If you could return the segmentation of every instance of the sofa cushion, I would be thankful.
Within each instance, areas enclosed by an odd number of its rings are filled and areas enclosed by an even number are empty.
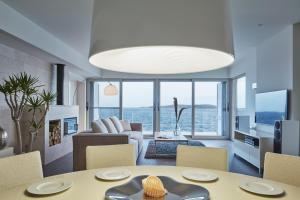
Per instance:
[[[108,130],[109,133],[112,133],[117,134],[118,132],[113,123],[110,119],[111,118],[107,118],[105,119],[101,119],[102,121],[105,125]]]
[[[121,123],[123,127],[124,131],[132,131],[132,129],[130,123],[126,120],[120,120]]]
[[[104,124],[101,120],[95,120],[91,122],[91,127],[93,132],[96,133],[108,133],[108,130]]]
[[[123,132],[124,130],[123,126],[119,119],[115,116],[111,117],[110,118],[118,132],[119,133]]]

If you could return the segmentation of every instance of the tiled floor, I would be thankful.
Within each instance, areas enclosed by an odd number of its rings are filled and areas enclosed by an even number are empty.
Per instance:
[[[234,156],[232,152],[232,142],[228,140],[202,140],[200,141],[209,147],[223,147],[228,149],[229,155],[229,168],[231,172],[241,173],[253,176],[259,176],[258,169],[237,156]],[[72,157],[72,153],[71,153],[45,166],[44,167],[44,175],[49,176],[63,173],[72,172],[73,165],[72,164],[73,159]],[[145,159],[144,157],[146,152],[149,139],[144,139],[144,146],[143,151],[139,157],[136,165],[175,165],[175,159]]]

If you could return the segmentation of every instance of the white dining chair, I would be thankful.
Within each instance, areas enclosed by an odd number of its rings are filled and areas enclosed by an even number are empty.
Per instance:
[[[294,185],[300,187],[300,157],[273,153],[267,152],[265,155],[264,167],[264,171],[263,178],[285,183],[287,184]]]
[[[223,148],[219,148],[201,147],[182,145],[178,145],[177,149],[176,166],[190,167],[201,168],[205,168],[218,170],[227,171],[228,169],[228,163],[227,158],[228,160],[227,150]]]
[[[41,180],[43,178],[43,174],[41,160],[40,152],[38,151],[34,151],[36,152],[27,153],[9,157],[1,158],[0,159],[0,191],[3,190],[20,185],[30,183],[32,182]]]
[[[130,144],[122,144],[118,145],[112,145],[92,146],[88,146],[86,149],[86,168],[89,169],[103,168],[108,167],[129,166],[135,166],[136,164],[136,157],[135,152],[134,145]]]

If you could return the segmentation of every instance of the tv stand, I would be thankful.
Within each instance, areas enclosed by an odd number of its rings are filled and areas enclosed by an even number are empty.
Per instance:
[[[259,169],[259,173],[261,174],[263,169],[264,163],[264,157],[266,152],[273,152],[273,136],[271,133],[267,133],[265,132],[252,130],[246,131],[235,130],[233,139],[234,145],[233,150],[234,154],[242,158],[248,162],[255,166]]]

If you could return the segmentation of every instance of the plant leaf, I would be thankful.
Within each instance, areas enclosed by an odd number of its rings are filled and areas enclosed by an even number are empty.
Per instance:
[[[175,118],[177,121],[178,115],[178,102],[176,97],[174,97],[173,100],[174,107],[175,113]]]
[[[177,123],[179,121],[183,111],[188,108],[183,107],[185,108],[181,108],[179,112],[178,118],[177,119]]]
[[[40,96],[44,103],[44,104],[48,104],[55,100],[55,99],[57,95],[55,93],[44,91],[46,90],[43,90]]]

